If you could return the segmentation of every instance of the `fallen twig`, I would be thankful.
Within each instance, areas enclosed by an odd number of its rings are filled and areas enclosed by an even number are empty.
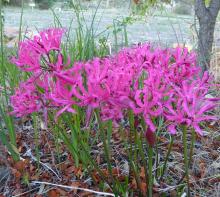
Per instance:
[[[47,182],[35,181],[31,182],[34,184],[43,184],[53,186],[60,187],[73,190],[73,189],[78,190],[86,191],[89,192],[101,195],[107,196],[111,196],[115,197],[116,196],[112,193],[109,193],[96,191],[89,189],[72,186],[69,186],[57,184]]]
[[[27,147],[27,150],[25,154],[23,155],[26,156],[30,157],[32,161],[37,162],[39,162],[39,164],[41,164],[45,169],[50,171],[55,174],[56,177],[60,180],[61,180],[61,176],[60,178],[59,175],[48,165],[40,161],[41,160],[38,161],[36,157],[34,156],[33,155],[30,148]]]
[[[178,184],[174,186],[168,186],[167,188],[161,189],[157,189],[158,192],[166,192],[174,189],[180,186],[183,186],[187,184],[185,183],[181,183],[183,184]],[[214,175],[216,176],[212,176],[200,179],[201,180],[194,181],[190,181],[190,183],[194,183],[207,180],[207,179],[218,178],[220,177],[220,175]]]
[[[13,197],[19,197],[29,193],[39,188],[39,187],[35,188],[34,188],[30,190],[23,193],[12,196]]]

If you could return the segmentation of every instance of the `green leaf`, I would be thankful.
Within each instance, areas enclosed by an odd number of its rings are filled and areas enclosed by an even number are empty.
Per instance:
[[[39,93],[44,94],[45,92],[45,90],[41,87],[37,85],[36,86],[36,87]]]
[[[13,159],[16,161],[18,161],[20,157],[19,158],[19,153],[17,148],[12,144],[8,141],[6,134],[5,135],[4,131],[0,130],[0,139],[5,146],[6,146],[8,150],[11,154]]]
[[[205,0],[205,3],[206,7],[209,7],[211,0]]]

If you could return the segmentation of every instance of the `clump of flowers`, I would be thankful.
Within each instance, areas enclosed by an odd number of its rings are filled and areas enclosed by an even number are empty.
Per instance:
[[[112,120],[116,123],[123,118],[128,110],[132,110],[135,115],[143,117],[148,128],[152,132],[156,131],[155,119],[162,116],[169,124],[168,129],[171,134],[175,134],[177,125],[185,124],[190,127],[193,127],[198,134],[202,135],[202,131],[199,124],[203,121],[216,119],[216,117],[206,114],[216,107],[218,99],[210,99],[206,97],[212,84],[212,80],[207,72],[201,77],[201,72],[196,60],[196,54],[180,47],[163,49],[159,48],[154,48],[149,44],[145,44],[123,49],[118,53],[113,56],[102,58],[95,58],[86,62],[76,62],[70,67],[70,58],[64,59],[61,50],[61,40],[65,30],[61,29],[48,29],[40,33],[31,40],[25,40],[19,44],[18,57],[11,60],[23,71],[31,73],[31,77],[26,82],[22,82],[11,98],[11,104],[13,108],[12,114],[19,117],[36,112],[46,111],[50,109],[58,109],[56,119],[64,112],[76,113],[73,107],[74,105],[87,108],[86,112],[91,113],[94,109],[99,109],[103,120]]]
[[[17,89],[16,88],[15,93],[12,97],[11,95],[11,102],[13,106],[14,110],[11,114],[15,114],[17,117],[21,117],[29,114],[35,112],[39,111],[42,107],[42,103],[40,102],[41,96],[38,92],[32,80],[31,79],[29,80],[21,83]]]

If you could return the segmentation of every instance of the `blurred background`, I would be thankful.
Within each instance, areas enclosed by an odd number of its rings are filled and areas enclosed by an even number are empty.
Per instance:
[[[111,53],[127,45],[132,45],[143,42],[148,42],[165,47],[186,46],[190,50],[197,48],[198,39],[198,21],[195,12],[194,4],[193,0],[150,1],[132,0],[62,0],[5,0],[3,12],[4,24],[4,31],[7,42],[6,45],[9,48],[13,48],[18,42],[19,29],[21,28],[23,36],[30,37],[37,33],[38,31],[48,27],[61,26],[70,30],[69,39],[74,39],[76,35],[76,30],[80,27],[85,29],[91,27],[98,44],[105,42],[109,47]],[[212,71],[217,80],[220,76],[220,18],[218,15],[215,30],[210,70]]]

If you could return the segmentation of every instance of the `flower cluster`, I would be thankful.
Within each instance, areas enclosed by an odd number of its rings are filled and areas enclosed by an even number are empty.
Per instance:
[[[56,119],[64,112],[77,113],[74,109],[74,105],[86,108],[87,116],[95,109],[99,109],[103,120],[112,120],[116,122],[123,118],[127,110],[131,110],[138,116],[143,116],[147,126],[152,132],[156,131],[155,119],[159,117],[164,117],[169,124],[168,129],[170,133],[175,134],[177,125],[184,124],[193,127],[197,133],[203,134],[199,124],[203,121],[217,119],[214,117],[205,113],[215,108],[219,99],[210,99],[206,97],[210,88],[213,84],[208,72],[201,78],[201,72],[196,61],[196,54],[180,47],[163,49],[159,48],[154,48],[149,44],[140,45],[130,48],[125,48],[113,56],[102,58],[95,58],[86,62],[76,62],[70,67],[70,58],[64,58],[61,49],[61,42],[62,36],[65,31],[62,29],[48,29],[35,36],[33,40],[25,40],[19,44],[18,58],[12,58],[12,60],[22,71],[31,72],[31,77],[26,82],[22,82],[11,98],[11,102],[13,109],[12,113],[18,117],[41,111],[46,112],[49,108],[58,109]]]

